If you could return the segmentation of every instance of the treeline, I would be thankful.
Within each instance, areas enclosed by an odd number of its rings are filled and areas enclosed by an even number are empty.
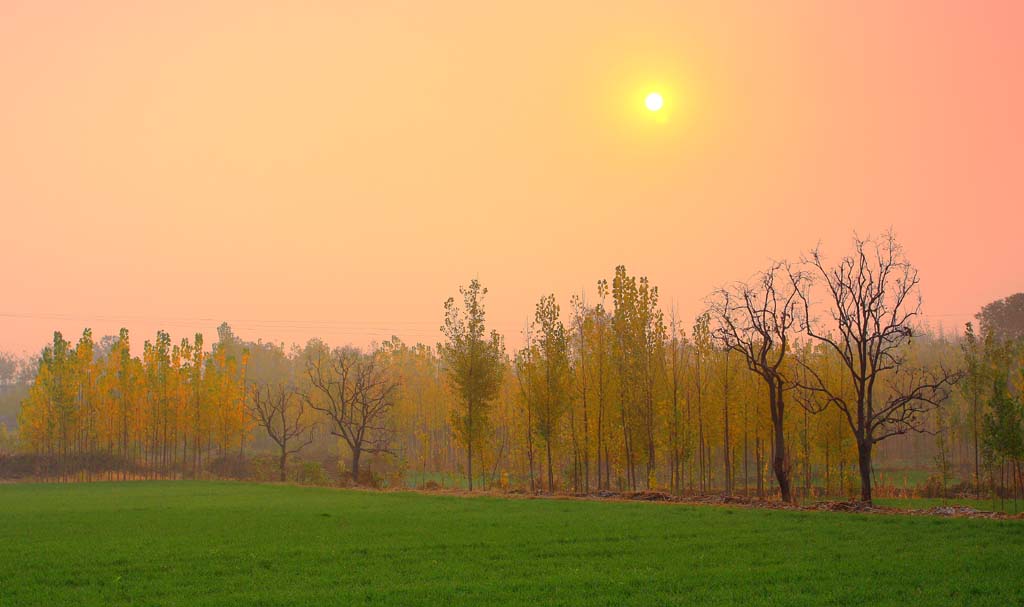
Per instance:
[[[104,454],[119,466],[122,476],[139,471],[147,475],[191,472],[196,477],[207,458],[243,450],[253,425],[247,413],[245,379],[247,353],[231,354],[228,332],[210,353],[205,350],[201,334],[174,345],[167,332],[158,332],[155,339],[144,343],[142,358],[131,356],[128,330],[122,330],[118,336],[95,342],[88,328],[74,346],[57,333],[41,354],[38,373],[20,412],[19,437],[28,448],[57,462],[54,472],[62,478],[72,471],[68,463],[87,455]]]
[[[18,356],[12,353],[0,352],[0,454],[10,450],[12,441],[11,433],[17,422],[18,412],[38,369],[38,357],[26,356]]]
[[[486,288],[474,280],[445,304],[441,344],[408,346],[396,338],[366,350],[330,347],[318,339],[294,348],[240,340],[223,324],[215,344],[205,351],[201,335],[174,345],[164,332],[145,344],[141,358],[131,356],[127,331],[95,344],[88,329],[74,347],[58,334],[41,355],[38,374],[19,415],[20,449],[66,462],[90,453],[112,456],[123,474],[197,478],[216,460],[272,452],[284,480],[291,458],[311,453],[333,453],[352,482],[370,482],[376,473],[403,483],[463,475],[468,486],[581,493],[629,490],[777,495],[788,501],[804,496],[858,494],[868,501],[879,478],[874,459],[881,448],[890,460],[935,470],[940,492],[959,481],[962,490],[1020,492],[1022,449],[1019,335],[1006,332],[1015,302],[999,306],[999,321],[982,319],[982,337],[933,335],[921,327],[917,274],[893,236],[854,240],[852,252],[830,264],[815,250],[795,263],[774,263],[750,280],[723,287],[708,297],[707,311],[688,324],[662,307],[657,287],[619,266],[610,280],[597,280],[594,299],[572,296],[564,310],[552,294],[539,299],[519,350],[507,351],[503,337],[486,327]]]

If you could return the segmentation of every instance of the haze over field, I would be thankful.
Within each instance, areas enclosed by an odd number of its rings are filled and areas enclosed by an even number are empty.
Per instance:
[[[702,310],[705,294],[726,281],[746,278],[770,258],[794,257],[822,239],[829,250],[846,250],[852,230],[876,234],[892,226],[921,272],[926,319],[958,328],[984,304],[1024,287],[1024,265],[1003,262],[1021,253],[1024,71],[1023,5],[1015,2],[963,3],[624,3],[616,8],[588,3],[308,3],[300,6],[229,1],[212,3],[113,3],[4,2],[0,7],[0,194],[5,220],[0,247],[8,261],[0,317],[0,349],[36,351],[57,328],[72,336],[88,325],[100,336],[126,326],[142,338],[163,327],[178,337],[228,321],[242,337],[301,342],[313,336],[362,345],[397,334],[408,341],[436,342],[442,301],[474,275],[491,288],[489,323],[515,341],[539,295],[553,291],[561,300],[611,275],[616,263],[650,277],[687,320]],[[655,117],[642,106],[650,89],[663,93],[666,107]]]
[[[4,606],[309,604],[438,605],[1024,605],[1024,311],[1024,1],[801,0],[476,1],[0,0],[0,252],[5,260],[0,317],[0,599]]]

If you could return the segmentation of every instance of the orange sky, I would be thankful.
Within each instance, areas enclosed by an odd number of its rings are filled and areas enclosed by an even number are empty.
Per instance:
[[[771,258],[790,257],[822,240],[833,250],[846,246],[853,229],[872,234],[893,226],[921,271],[926,312],[949,327],[963,322],[984,303],[1023,289],[1024,2],[745,2],[501,3],[479,2],[58,2],[1,0],[0,7],[0,251],[5,259],[0,304],[0,350],[36,350],[56,328],[76,336],[87,325],[99,336],[126,325],[139,343],[163,326],[176,338],[227,319],[244,338],[301,341],[317,334],[336,344],[399,337],[436,342],[443,300],[476,275],[490,288],[490,319],[513,342],[539,295],[553,291],[563,302],[621,264],[650,277],[687,320],[699,311],[704,296],[721,282],[747,277]],[[657,86],[667,99],[660,121],[642,109],[643,94]]]

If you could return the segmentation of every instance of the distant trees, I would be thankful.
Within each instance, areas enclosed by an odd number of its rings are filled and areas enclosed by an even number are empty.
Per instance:
[[[441,330],[446,340],[437,347],[444,363],[447,376],[455,392],[458,408],[454,410],[451,421],[457,437],[466,449],[466,471],[469,491],[473,489],[473,448],[478,446],[488,425],[490,406],[500,391],[505,360],[503,339],[496,331],[486,332],[486,312],[483,299],[488,291],[474,278],[467,287],[460,287],[463,303],[461,309],[452,297],[444,303],[445,317]]]
[[[116,465],[123,478],[137,468],[147,475],[184,475],[188,469],[197,477],[200,462],[215,452],[225,456],[229,450],[244,443],[249,427],[245,416],[243,379],[246,359],[237,360],[218,347],[210,358],[203,353],[201,337],[194,346],[186,340],[173,347],[169,335],[161,330],[152,342],[146,341],[141,358],[131,356],[127,330],[102,342],[104,347],[98,349],[88,328],[74,347],[58,332],[40,356],[38,373],[19,414],[19,433],[29,451],[49,457],[56,467],[50,471],[62,479],[79,472],[91,474],[92,467],[71,466],[72,459],[109,457],[107,466]]]
[[[14,453],[17,446],[17,436],[9,430],[6,423],[0,422],[0,456]]]
[[[570,393],[566,400],[568,419],[568,441],[571,446],[570,483],[574,491],[590,492],[592,487],[605,490],[611,486],[612,452],[610,431],[613,427],[611,404],[616,393],[615,382],[613,335],[613,320],[605,306],[610,290],[607,280],[598,280],[597,285],[597,303],[589,306],[582,295],[575,295],[570,299],[571,311],[571,325],[566,331],[568,346],[566,355],[569,372]],[[527,338],[527,351],[534,337],[531,333]],[[567,434],[556,427],[556,434]]]
[[[0,390],[1,390],[12,384],[17,380],[20,363],[19,359],[11,353],[4,352],[0,352]]]
[[[399,441],[399,466],[403,461],[416,476],[409,480],[424,482],[431,475],[443,470],[451,470],[455,461],[454,437],[450,424],[451,399],[445,381],[440,361],[435,349],[422,343],[411,346],[394,337],[381,345],[381,354],[395,379],[401,384],[392,413],[395,426],[395,434]]]
[[[102,394],[109,395],[106,410],[109,415],[107,424],[101,424],[101,427],[107,427],[112,438],[109,441],[109,449],[125,463],[133,458],[135,438],[141,417],[139,410],[141,406],[143,369],[141,361],[131,356],[128,330],[122,328],[105,357],[100,364],[100,382]],[[194,442],[194,453],[198,454],[199,439],[198,426],[192,425],[196,438]],[[193,385],[199,385],[196,376],[186,371],[187,380]],[[122,467],[121,471],[122,477],[127,476],[127,470]],[[187,442],[183,439],[184,449],[187,449]],[[197,476],[195,468],[192,476]]]
[[[670,317],[668,338],[666,344],[666,362],[661,366],[663,374],[663,385],[665,389],[665,403],[668,409],[666,417],[667,425],[667,446],[669,450],[669,489],[675,493],[681,493],[685,483],[685,464],[689,460],[692,448],[688,440],[688,429],[689,421],[685,404],[687,400],[686,371],[689,345],[673,309]]]
[[[34,356],[20,356],[7,352],[0,352],[0,424],[4,424],[9,429],[16,427],[18,413],[22,402],[26,399],[39,367],[38,354]],[[15,441],[16,433],[9,431],[10,440],[7,445],[12,446]]]
[[[264,463],[243,456],[271,452],[270,472],[276,479],[294,458],[342,457],[346,481],[443,484],[463,473],[471,487],[580,492],[641,490],[779,496],[788,501],[815,495],[888,494],[897,490],[894,473],[873,461],[909,460],[922,467],[939,467],[950,484],[974,477],[974,487],[1004,494],[1020,473],[1013,435],[1020,392],[1020,341],[970,329],[963,338],[930,334],[920,320],[917,275],[890,234],[881,239],[856,239],[852,253],[829,265],[817,250],[796,264],[774,263],[750,280],[729,285],[709,296],[707,309],[690,326],[673,311],[666,323],[656,285],[619,265],[608,280],[598,279],[595,298],[572,297],[566,310],[554,295],[544,295],[533,309],[523,345],[508,359],[501,336],[487,325],[484,287],[475,279],[444,304],[443,343],[406,345],[395,336],[373,349],[332,348],[317,339],[286,352],[283,345],[244,341],[222,324],[212,345],[199,335],[176,342],[161,331],[134,355],[127,331],[95,340],[89,331],[73,344],[58,334],[27,372],[22,361],[16,376],[32,378],[16,427],[19,449],[38,454],[40,475],[89,479],[90,470],[116,470],[121,476],[200,477],[209,473],[264,474]],[[0,360],[0,389],[14,393],[11,377],[10,365]],[[916,435],[918,430],[940,433],[935,442]],[[966,371],[959,390],[952,389],[961,365]]]
[[[1002,299],[986,304],[976,316],[980,323],[982,334],[990,333],[998,339],[1006,341],[1012,341],[1024,338],[1024,292],[1014,294]]]
[[[1009,393],[1006,377],[997,373],[993,379],[993,388],[989,404],[989,411],[985,414],[983,422],[983,451],[987,467],[999,473],[999,486],[1003,495],[1009,479],[1012,489],[1012,494],[1015,499],[1019,496],[1024,485],[1024,475],[1022,475],[1022,462],[1024,462],[1024,407],[1019,396],[1014,396]]]
[[[588,399],[591,395],[589,387],[592,372],[587,361],[593,357],[588,350],[587,329],[589,322],[588,308],[580,295],[574,295],[571,299],[572,321],[569,333],[567,359],[574,359],[576,364],[572,366],[571,377],[575,392],[574,396],[579,400],[581,412],[580,426],[581,432],[576,432],[576,419],[572,420],[574,443],[574,488],[578,491],[582,488],[584,493],[590,493],[590,475],[591,449]]]
[[[1005,333],[997,334],[990,323],[982,338],[976,336],[971,323],[967,323],[964,338],[961,345],[964,361],[964,374],[960,386],[961,395],[968,407],[974,453],[974,487],[976,493],[980,493],[983,478],[982,470],[986,473],[989,486],[993,493],[1005,497],[1008,483],[1012,489],[1015,499],[1024,487],[1021,465],[1024,460],[1024,405],[1021,401],[1024,379],[1024,341],[1005,338]]]
[[[323,414],[330,425],[330,433],[344,440],[351,452],[350,469],[353,482],[359,483],[360,461],[364,453],[380,454],[392,452],[393,427],[390,413],[395,404],[399,383],[386,369],[377,353],[365,354],[353,348],[337,348],[330,350],[321,344],[307,360],[306,367],[310,388],[301,395],[311,408]]]
[[[699,477],[698,486],[700,493],[706,492],[712,484],[712,478],[709,418],[705,413],[709,408],[704,404],[708,392],[707,388],[714,359],[714,346],[710,323],[710,314],[706,311],[698,316],[691,330],[692,346],[692,363],[691,376],[693,407],[696,419],[696,445],[697,449],[695,466],[691,466],[691,470],[696,466]]]
[[[960,391],[969,408],[970,431],[973,448],[973,474],[975,494],[979,492],[981,477],[981,424],[986,395],[993,385],[993,369],[991,361],[995,343],[993,335],[990,331],[983,339],[976,335],[972,323],[967,322],[964,337],[961,346],[963,357],[964,376],[959,386]]]
[[[810,360],[800,359],[800,365],[806,373],[801,388],[824,396],[823,406],[835,405],[843,413],[856,440],[861,484],[861,499],[870,503],[872,496],[872,453],[874,445],[887,438],[913,431],[924,432],[924,415],[947,399],[960,374],[943,367],[928,369],[911,363],[909,347],[914,330],[913,322],[920,312],[919,280],[917,271],[906,259],[893,234],[889,233],[877,240],[854,238],[854,254],[843,257],[835,266],[827,266],[819,249],[811,251],[807,262],[824,288],[835,335],[812,317],[810,296],[806,290],[796,289],[803,304],[807,335],[827,346],[829,353],[838,357],[852,386],[852,393],[843,389],[820,372]]]
[[[1005,378],[996,376],[992,382],[992,394],[988,402],[988,409],[983,422],[982,442],[986,465],[994,471],[999,471],[999,488],[1005,488],[1009,477],[1015,498],[1022,484],[1021,463],[1024,459],[1024,406],[1019,397],[1011,395]]]

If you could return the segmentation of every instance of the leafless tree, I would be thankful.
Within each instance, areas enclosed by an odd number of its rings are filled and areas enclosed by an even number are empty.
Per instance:
[[[802,274],[791,270],[787,264],[777,261],[750,283],[739,283],[718,289],[709,300],[709,311],[715,321],[713,336],[723,347],[741,354],[748,368],[762,379],[768,391],[774,443],[773,468],[784,501],[792,502],[791,465],[786,448],[784,430],[785,408],[785,392],[792,387],[784,375],[784,364],[791,347],[792,333],[799,329],[799,293],[803,280]]]
[[[250,391],[249,411],[259,425],[265,429],[268,435],[277,445],[280,451],[279,461],[281,482],[285,481],[288,456],[297,453],[313,441],[312,429],[315,424],[308,414],[306,403],[293,385],[280,383],[255,384]]]
[[[351,451],[351,471],[353,482],[358,483],[360,460],[363,454],[392,453],[391,446],[393,429],[389,424],[389,414],[394,405],[399,385],[376,354],[364,354],[353,348],[339,348],[329,351],[322,347],[307,360],[307,372],[312,389],[302,395],[309,406],[325,415],[329,420],[331,433],[344,439]]]
[[[872,498],[871,477],[873,445],[887,438],[912,431],[924,433],[923,414],[942,404],[961,373],[941,367],[933,369],[913,368],[908,361],[907,348],[911,341],[914,321],[920,314],[921,302],[918,272],[907,260],[893,233],[889,232],[877,239],[854,237],[854,254],[844,257],[834,266],[827,266],[819,246],[804,259],[818,283],[823,284],[831,315],[828,329],[811,316],[812,301],[808,289],[799,289],[808,335],[826,345],[825,351],[838,356],[846,376],[852,380],[852,389],[842,390],[806,358],[797,358],[801,369],[799,387],[819,409],[834,405],[842,412],[857,442],[861,484],[861,499],[869,503]]]

